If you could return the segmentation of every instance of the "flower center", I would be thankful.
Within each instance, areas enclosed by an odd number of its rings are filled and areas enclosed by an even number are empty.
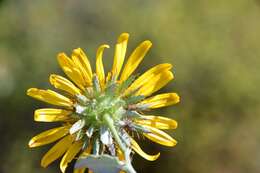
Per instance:
[[[115,121],[117,121],[121,119],[125,112],[124,105],[125,107],[125,101],[116,96],[107,95],[105,92],[102,92],[90,99],[84,99],[84,102],[77,105],[76,107],[76,111],[78,114],[80,118],[85,120],[86,126],[90,126],[99,127],[105,123],[104,119],[104,115],[108,114]],[[80,97],[84,97],[86,96],[82,96]]]

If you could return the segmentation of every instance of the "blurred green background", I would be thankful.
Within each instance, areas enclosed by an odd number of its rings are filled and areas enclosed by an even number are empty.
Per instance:
[[[152,154],[161,150],[161,156],[157,162],[149,162],[135,155],[134,164],[138,172],[143,173],[149,172],[158,173],[170,172],[181,173],[260,173],[260,103],[259,90],[260,74],[260,0],[177,0],[159,1],[155,0],[143,1],[136,0],[126,1],[115,0],[111,1],[69,0],[56,1],[52,0],[0,0],[0,108],[1,112],[0,129],[1,134],[0,161],[0,173],[50,173],[59,172],[57,161],[46,169],[40,167],[40,158],[53,145],[29,150],[27,143],[32,136],[57,124],[33,123],[33,109],[48,106],[24,95],[28,87],[50,88],[48,77],[50,73],[62,73],[56,60],[57,53],[64,51],[70,55],[72,49],[82,47],[87,53],[94,65],[96,48],[103,43],[111,44],[111,48],[105,52],[106,67],[108,71],[112,61],[114,45],[118,36],[121,32],[130,32],[130,37],[127,55],[144,39],[148,39],[153,42],[153,46],[138,70],[142,72],[156,64],[166,62],[174,64],[175,80],[162,91],[175,91],[181,95],[181,103],[175,106],[157,111],[158,115],[164,115],[178,120],[179,128],[171,134],[178,140],[178,145],[173,148],[168,148],[147,142],[142,142],[142,147]]]

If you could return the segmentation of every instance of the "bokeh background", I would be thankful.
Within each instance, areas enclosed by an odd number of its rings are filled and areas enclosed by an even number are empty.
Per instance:
[[[135,155],[134,164],[138,172],[171,173],[260,173],[260,91],[260,0],[177,0],[159,1],[155,0],[143,1],[136,0],[126,1],[114,0],[110,1],[92,0],[0,0],[0,135],[0,173],[50,173],[59,172],[57,161],[46,169],[40,167],[40,158],[52,145],[29,150],[27,143],[32,136],[57,124],[33,123],[33,109],[48,106],[24,95],[29,87],[49,88],[48,77],[50,73],[62,74],[56,60],[57,53],[63,51],[70,54],[72,49],[82,47],[87,53],[94,65],[95,53],[98,46],[103,43],[111,44],[111,48],[105,52],[106,69],[110,70],[114,46],[118,35],[122,32],[130,32],[129,48],[127,55],[144,39],[149,39],[153,42],[153,46],[138,70],[142,73],[146,69],[158,63],[167,62],[174,64],[175,81],[162,90],[167,91],[177,91],[181,96],[181,103],[175,106],[157,111],[158,114],[168,116],[178,120],[179,128],[171,133],[178,141],[178,145],[173,148],[162,147],[158,145],[143,141],[141,146],[151,153],[161,151],[161,158],[155,162],[149,162]]]

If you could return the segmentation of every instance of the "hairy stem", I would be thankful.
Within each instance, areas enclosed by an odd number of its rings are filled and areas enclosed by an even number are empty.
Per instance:
[[[126,148],[124,144],[122,142],[114,125],[114,121],[113,120],[110,116],[109,114],[105,114],[103,117],[107,125],[116,141],[120,148],[123,152],[124,153],[126,152]]]

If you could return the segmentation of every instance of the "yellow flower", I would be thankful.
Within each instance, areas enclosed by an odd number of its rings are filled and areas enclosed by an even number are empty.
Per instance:
[[[57,159],[61,157],[60,168],[64,173],[69,163],[79,155],[79,158],[86,158],[91,156],[106,155],[112,156],[118,159],[120,163],[128,164],[128,168],[122,168],[123,171],[132,173],[136,172],[131,168],[130,153],[136,152],[146,159],[152,161],[157,159],[161,153],[150,155],[144,152],[132,136],[130,135],[132,131],[144,136],[152,141],[165,146],[175,146],[177,142],[170,136],[162,130],[177,128],[177,122],[172,119],[160,116],[142,114],[150,109],[154,109],[172,105],[179,102],[179,96],[175,93],[167,93],[150,96],[155,92],[159,90],[174,78],[171,71],[172,65],[167,63],[160,64],[150,69],[140,76],[133,76],[134,72],[152,45],[150,41],[147,40],[141,43],[132,53],[122,69],[124,63],[129,35],[128,33],[121,33],[115,46],[114,62],[111,71],[105,76],[102,57],[105,49],[110,47],[107,45],[101,45],[98,49],[96,55],[96,68],[94,73],[86,55],[81,48],[74,49],[70,58],[64,53],[58,54],[58,61],[64,72],[70,80],[55,74],[51,74],[49,79],[51,84],[57,89],[63,91],[64,95],[51,90],[43,90],[35,88],[31,88],[27,90],[27,95],[39,100],[58,106],[58,108],[44,108],[35,110],[34,117],[34,121],[45,122],[61,122],[61,126],[43,132],[32,138],[29,143],[29,147],[36,147],[55,142],[57,143],[42,157],[41,164],[44,168]],[[96,170],[87,164],[84,168],[75,168],[73,173],[83,173],[88,166],[90,172]]]

